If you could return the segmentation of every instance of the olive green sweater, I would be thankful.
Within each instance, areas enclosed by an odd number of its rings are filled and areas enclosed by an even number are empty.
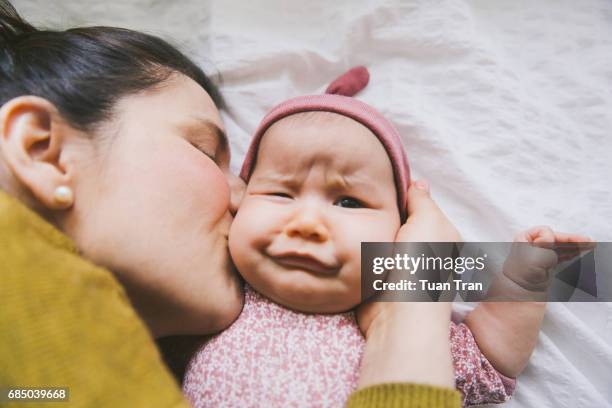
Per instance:
[[[75,244],[50,224],[4,192],[0,191],[0,390],[5,395],[8,387],[69,387],[69,403],[57,406],[94,407],[178,407],[188,406],[171,374],[163,363],[155,344],[143,322],[131,306],[123,288],[110,272],[91,263],[79,256]],[[404,384],[385,384],[364,389],[355,393],[348,402],[348,407],[460,407],[459,396],[456,391],[427,386]],[[0,406],[24,407],[36,403],[9,402],[0,394]]]

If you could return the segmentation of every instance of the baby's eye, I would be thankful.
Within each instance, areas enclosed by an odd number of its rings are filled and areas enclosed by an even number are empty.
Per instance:
[[[292,198],[289,194],[281,192],[273,192],[268,195],[279,197],[286,198]]]
[[[351,197],[341,197],[333,204],[336,205],[346,208],[364,208],[365,206],[361,201]]]

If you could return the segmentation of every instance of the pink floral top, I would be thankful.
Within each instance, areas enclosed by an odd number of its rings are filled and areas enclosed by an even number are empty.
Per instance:
[[[332,315],[305,314],[289,310],[265,298],[247,286],[244,309],[234,324],[202,346],[189,363],[184,380],[183,391],[194,407],[342,407],[357,384],[360,361],[365,343],[352,312]],[[464,405],[502,402],[508,400],[514,389],[515,381],[505,377],[496,371],[480,351],[467,325],[451,323],[450,332],[451,346],[456,375],[456,387],[464,394]]]

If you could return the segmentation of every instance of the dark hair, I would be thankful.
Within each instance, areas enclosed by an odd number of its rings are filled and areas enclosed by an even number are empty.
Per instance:
[[[50,30],[38,30],[21,18],[9,2],[0,0],[0,106],[15,97],[23,95],[36,95],[49,100],[72,125],[83,130],[89,130],[102,121],[109,118],[114,105],[120,97],[144,90],[161,83],[175,73],[181,73],[194,80],[208,93],[219,108],[223,107],[223,100],[217,88],[201,69],[174,47],[158,37],[127,29],[101,26],[72,28],[64,31]]]

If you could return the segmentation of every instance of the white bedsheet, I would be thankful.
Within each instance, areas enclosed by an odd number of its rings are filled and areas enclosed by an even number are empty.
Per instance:
[[[321,92],[330,81],[352,65],[364,64],[371,70],[371,84],[359,97],[379,109],[397,125],[404,140],[414,176],[430,179],[434,197],[460,229],[467,241],[508,240],[520,229],[543,223],[560,230],[585,233],[600,241],[612,241],[612,2],[606,0],[562,1],[488,0],[396,1],[308,0],[197,1],[171,2],[144,0],[127,2],[67,1],[53,3],[43,0],[14,2],[18,8],[35,22],[54,25],[85,24],[121,25],[167,36],[209,69],[214,66],[224,76],[222,90],[232,110],[225,118],[232,143],[234,169],[238,169],[253,130],[267,110],[284,99],[303,94]],[[508,407],[612,407],[612,304],[550,304],[536,351]]]

